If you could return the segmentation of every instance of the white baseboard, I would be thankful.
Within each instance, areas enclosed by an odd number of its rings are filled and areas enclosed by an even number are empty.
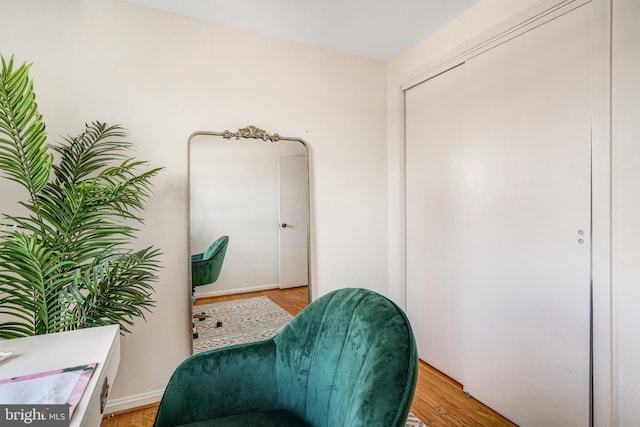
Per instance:
[[[252,287],[239,288],[223,290],[206,292],[199,292],[196,287],[196,298],[205,297],[209,297],[227,295],[235,294],[240,293],[253,292],[265,290],[275,289],[279,289],[279,284],[269,284],[267,285],[263,285]]]
[[[104,411],[104,415],[122,411],[154,403],[158,403],[161,399],[165,389],[158,389],[158,390],[125,397],[108,400]]]

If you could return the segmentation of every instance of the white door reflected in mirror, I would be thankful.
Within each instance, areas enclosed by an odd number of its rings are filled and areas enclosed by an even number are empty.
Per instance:
[[[281,289],[308,285],[308,263],[307,242],[308,218],[306,204],[299,201],[307,199],[307,165],[305,156],[299,155],[280,155],[278,159],[279,205],[280,227],[279,240],[279,285]]]

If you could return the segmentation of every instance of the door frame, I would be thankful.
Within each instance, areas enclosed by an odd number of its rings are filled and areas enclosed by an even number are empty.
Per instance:
[[[531,6],[481,33],[436,59],[427,63],[409,79],[398,88],[402,102],[399,117],[405,120],[404,95],[406,90],[455,67],[491,48],[545,23],[584,4],[591,3],[593,8],[592,47],[594,67],[592,71],[592,100],[591,183],[592,187],[591,226],[591,313],[592,323],[591,354],[592,376],[591,403],[591,425],[604,427],[612,425],[614,416],[613,405],[613,360],[612,347],[611,212],[611,80],[612,0],[546,0],[536,2]],[[398,223],[390,224],[391,230],[401,230],[399,261],[402,265],[396,273],[404,291],[400,303],[406,306],[407,295],[406,270],[406,169],[404,160],[397,166],[401,177],[397,187],[402,195],[390,199],[400,201]],[[402,128],[402,139],[401,155],[406,156],[406,136]]]

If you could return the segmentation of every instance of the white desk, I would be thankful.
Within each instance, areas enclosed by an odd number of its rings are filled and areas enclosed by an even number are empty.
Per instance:
[[[105,403],[117,372],[120,358],[120,348],[119,329],[118,325],[100,327],[0,341],[0,351],[12,351],[16,353],[8,359],[0,363],[0,379],[25,375],[76,366],[94,362],[98,364],[71,420],[70,427],[96,427],[100,425]],[[108,387],[107,393],[103,393],[105,383]]]

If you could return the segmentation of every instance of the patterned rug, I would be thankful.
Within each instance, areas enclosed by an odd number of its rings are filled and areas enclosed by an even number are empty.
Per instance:
[[[194,306],[194,313],[204,313],[211,316],[203,321],[195,320],[198,336],[193,342],[194,354],[207,350],[237,344],[253,342],[267,339],[277,334],[294,317],[265,296]],[[223,323],[223,327],[216,327],[217,318]]]
[[[194,313],[204,313],[211,316],[202,321],[195,320],[199,337],[193,340],[193,348],[194,354],[207,350],[243,343],[253,342],[267,339],[277,334],[294,317],[265,296],[194,306]],[[406,427],[427,427],[414,415],[410,413],[406,423]],[[222,321],[223,327],[215,327],[218,320]]]

